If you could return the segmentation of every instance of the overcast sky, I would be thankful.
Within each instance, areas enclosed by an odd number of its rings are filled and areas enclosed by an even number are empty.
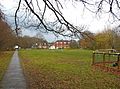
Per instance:
[[[101,18],[99,18],[94,14],[88,11],[89,10],[84,10],[82,5],[80,4],[82,3],[76,3],[70,4],[72,3],[66,0],[67,1],[63,3],[64,5],[64,9],[62,9],[62,12],[64,16],[67,20],[73,24],[77,25],[75,26],[80,26],[81,24],[83,25],[87,25],[89,29],[88,30],[94,33],[99,32],[103,30],[104,30],[104,28],[109,26],[112,27],[116,25],[116,23],[112,24],[109,22],[108,21],[108,14],[105,14],[101,15]],[[15,9],[17,6],[17,0],[0,0],[0,4],[4,5],[3,6],[3,10],[5,10],[5,13],[8,15],[14,15]],[[47,40],[49,41],[53,41],[57,39],[56,37],[55,37],[51,34],[47,35],[49,34],[46,34],[44,35]],[[35,32],[31,32],[27,30],[24,29],[23,32],[23,34],[32,35],[32,36],[35,35]],[[9,19],[12,20],[14,19],[10,19],[10,17],[9,16]]]

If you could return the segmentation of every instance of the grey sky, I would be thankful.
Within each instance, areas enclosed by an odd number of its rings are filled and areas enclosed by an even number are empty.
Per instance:
[[[88,30],[94,33],[99,32],[103,30],[104,30],[105,27],[110,26],[110,27],[117,26],[117,23],[115,22],[111,24],[108,20],[109,18],[108,14],[102,14],[100,17],[102,18],[97,17],[94,13],[89,12],[88,10],[84,9],[81,3],[72,3],[66,0],[66,2],[61,3],[63,4],[63,8],[65,9],[61,9],[62,12],[64,17],[73,24],[77,26],[83,25],[87,25],[89,29]],[[14,15],[14,12],[16,11],[14,11],[17,6],[16,1],[18,0],[0,0],[0,2],[4,7],[6,11],[5,12],[5,13],[11,15],[9,14]],[[55,37],[51,34],[47,35],[49,34],[45,34],[45,37],[50,41],[52,41],[56,39],[56,37]],[[36,33],[34,32],[28,31],[24,29],[23,32],[23,33],[28,35],[29,34],[33,36]],[[50,16],[45,18],[52,18],[48,20],[52,20],[53,18],[49,11],[47,12],[49,13],[48,16]]]

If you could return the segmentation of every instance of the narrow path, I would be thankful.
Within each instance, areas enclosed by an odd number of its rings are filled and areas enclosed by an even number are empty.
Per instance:
[[[1,83],[1,87],[3,87],[0,89],[26,89],[26,82],[23,74],[22,69],[20,65],[18,54],[18,51],[15,51],[13,55],[12,59],[7,71],[6,72],[4,77]]]

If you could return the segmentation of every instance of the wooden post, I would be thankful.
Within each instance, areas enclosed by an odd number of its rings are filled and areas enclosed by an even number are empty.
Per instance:
[[[119,70],[120,60],[120,53],[118,53],[118,59],[117,60],[118,68]]]
[[[95,51],[93,51],[93,56],[92,65],[94,65],[95,61]]]
[[[105,53],[103,51],[103,63],[105,67]]]
[[[108,54],[109,56],[109,60],[107,61],[110,61],[110,54]]]

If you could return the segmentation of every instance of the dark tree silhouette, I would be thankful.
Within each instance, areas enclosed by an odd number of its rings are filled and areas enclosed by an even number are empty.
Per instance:
[[[5,19],[4,14],[1,10],[0,8],[0,21]]]
[[[84,30],[83,27],[79,27],[79,29],[68,21],[66,19],[63,15],[61,11],[61,9],[64,9],[63,6],[62,2],[67,0],[19,0],[19,3],[15,13],[15,17],[16,33],[18,33],[17,28],[19,27],[19,23],[23,22],[24,27],[29,28],[40,29],[40,31],[45,32],[53,32],[55,34],[59,34],[65,36],[78,36],[78,38],[80,34],[83,35],[84,35],[83,30]],[[115,20],[120,20],[120,1],[118,0],[70,0],[68,1],[77,2],[81,2],[83,4],[84,8],[97,15],[100,15],[104,13],[108,13],[111,19],[111,15],[114,19]],[[47,21],[45,16],[46,16],[48,10],[51,11],[55,18],[55,20],[53,22]],[[23,13],[20,18],[18,15],[18,14],[21,9]],[[19,22],[21,18],[22,20],[23,21]],[[36,9],[37,7],[37,11]]]

